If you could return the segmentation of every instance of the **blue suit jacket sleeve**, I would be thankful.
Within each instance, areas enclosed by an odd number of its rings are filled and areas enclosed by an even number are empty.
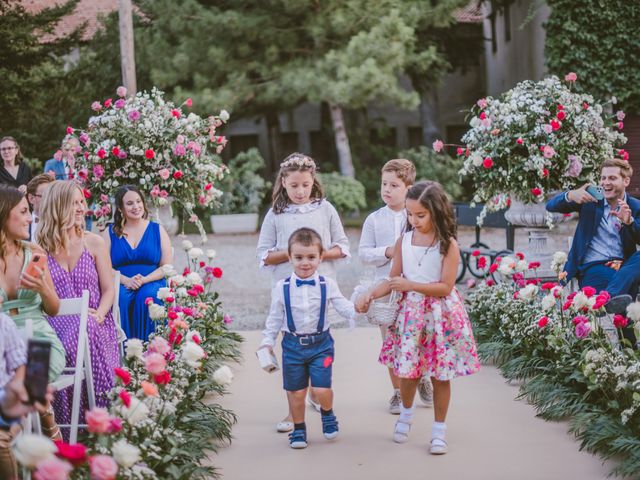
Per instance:
[[[634,219],[633,223],[623,226],[623,232],[628,231],[631,235],[633,239],[636,244],[640,244],[640,201],[632,197],[628,196],[627,200],[632,212]]]
[[[566,192],[561,192],[548,201],[546,205],[546,210],[550,212],[557,213],[567,213],[578,212],[582,209],[582,205],[577,203],[566,200]]]

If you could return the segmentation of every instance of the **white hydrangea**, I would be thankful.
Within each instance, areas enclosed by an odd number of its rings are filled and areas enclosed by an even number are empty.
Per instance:
[[[124,439],[120,439],[112,445],[112,454],[115,461],[122,467],[129,468],[139,461],[141,457],[140,454],[141,452],[139,448],[129,443]]]
[[[163,300],[164,300],[168,297],[172,296],[172,292],[170,288],[168,287],[162,287],[158,290],[157,295],[156,295],[158,299]]]
[[[167,313],[166,309],[162,306],[159,305],[155,303],[150,303],[148,307],[149,311],[149,315],[151,319],[156,320],[164,319],[166,317]]]
[[[527,301],[531,301],[536,297],[538,290],[538,286],[534,284],[530,284],[523,287],[525,288],[520,289],[518,298],[521,300]]]
[[[138,358],[142,358],[144,350],[143,342],[140,339],[132,338],[127,340],[126,345],[126,358],[129,359]]]

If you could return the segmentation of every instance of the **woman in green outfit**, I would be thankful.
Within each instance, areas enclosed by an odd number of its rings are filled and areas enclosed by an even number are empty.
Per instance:
[[[39,247],[26,241],[29,237],[29,226],[32,220],[26,197],[17,188],[0,185],[0,311],[9,314],[19,328],[24,328],[26,319],[31,319],[33,323],[33,338],[49,341],[51,346],[49,381],[53,381],[59,377],[66,363],[65,351],[58,337],[43,315],[56,315],[59,309],[60,301],[57,295],[49,272],[45,266],[45,271],[39,270],[40,276],[31,276],[24,271],[29,263],[34,252],[38,254],[46,255]],[[43,418],[43,426],[45,430],[54,429],[59,431],[52,420]],[[49,431],[52,436],[57,432]]]

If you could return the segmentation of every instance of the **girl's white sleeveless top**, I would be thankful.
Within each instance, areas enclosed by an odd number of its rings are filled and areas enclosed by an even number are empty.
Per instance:
[[[402,260],[403,276],[409,280],[422,283],[432,283],[441,281],[441,275],[443,256],[440,252],[440,241],[431,247],[417,246],[412,245],[413,230],[403,234],[402,245]]]

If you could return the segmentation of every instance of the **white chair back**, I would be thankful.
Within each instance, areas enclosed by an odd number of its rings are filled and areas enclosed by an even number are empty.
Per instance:
[[[124,355],[124,343],[127,339],[126,334],[122,328],[121,323],[121,317],[119,305],[120,285],[121,273],[114,269],[114,300],[112,308],[112,314],[116,329],[117,335],[117,339],[121,364],[123,363]]]
[[[79,427],[82,386],[82,380],[86,383],[89,409],[93,409],[96,405],[91,362],[90,348],[88,339],[89,291],[84,289],[81,297],[61,300],[58,316],[67,315],[80,315],[78,338],[78,346],[76,356],[75,366],[65,368],[62,375],[52,384],[57,391],[73,386],[73,395],[71,419],[71,424],[59,424],[59,428],[70,428],[70,444],[76,443]]]

